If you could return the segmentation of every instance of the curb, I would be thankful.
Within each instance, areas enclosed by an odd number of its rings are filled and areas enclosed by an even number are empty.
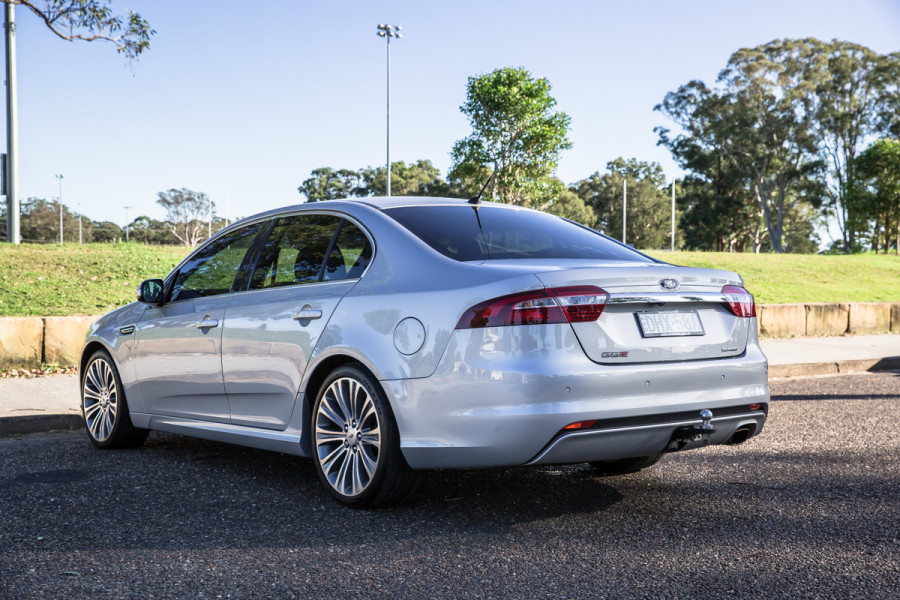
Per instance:
[[[0,435],[28,434],[59,430],[82,429],[84,425],[84,421],[81,415],[75,414],[56,414],[52,415],[32,415],[12,417],[0,417]]]
[[[780,378],[821,375],[857,373],[894,370],[900,369],[900,356],[882,358],[813,363],[769,365],[768,378]]]

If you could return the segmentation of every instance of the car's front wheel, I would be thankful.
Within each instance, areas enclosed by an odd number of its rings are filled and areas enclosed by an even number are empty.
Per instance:
[[[136,428],[132,425],[123,386],[114,362],[107,352],[100,350],[91,356],[82,374],[81,391],[82,400],[81,405],[86,427],[90,440],[95,446],[106,449],[133,447],[140,445],[148,435],[148,430]]]
[[[414,492],[420,480],[420,475],[409,467],[401,453],[398,429],[387,400],[378,382],[356,366],[343,366],[333,371],[320,388],[313,410],[312,431],[314,446],[314,463],[319,478],[334,498],[351,507],[373,507],[399,502]]]

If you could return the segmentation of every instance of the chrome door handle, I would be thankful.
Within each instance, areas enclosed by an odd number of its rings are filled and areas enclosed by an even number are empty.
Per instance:
[[[292,314],[292,319],[297,320],[317,319],[322,317],[322,310],[313,310],[305,309],[299,311]]]
[[[196,323],[195,327],[199,329],[212,328],[218,326],[218,320],[214,319],[206,319]]]

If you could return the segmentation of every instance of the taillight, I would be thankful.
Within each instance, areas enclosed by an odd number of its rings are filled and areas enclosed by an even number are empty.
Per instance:
[[[531,291],[499,297],[478,304],[465,311],[455,328],[460,329],[521,325],[588,322],[598,319],[608,301],[608,294],[603,290],[594,286],[575,286]]]
[[[755,302],[752,295],[744,287],[728,285],[723,287],[721,291],[725,296],[732,312],[738,317],[747,318],[756,317]]]

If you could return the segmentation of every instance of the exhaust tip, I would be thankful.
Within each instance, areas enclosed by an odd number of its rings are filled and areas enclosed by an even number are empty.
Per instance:
[[[727,442],[728,445],[738,445],[747,441],[752,435],[755,430],[755,426],[746,425],[738,428]]]

